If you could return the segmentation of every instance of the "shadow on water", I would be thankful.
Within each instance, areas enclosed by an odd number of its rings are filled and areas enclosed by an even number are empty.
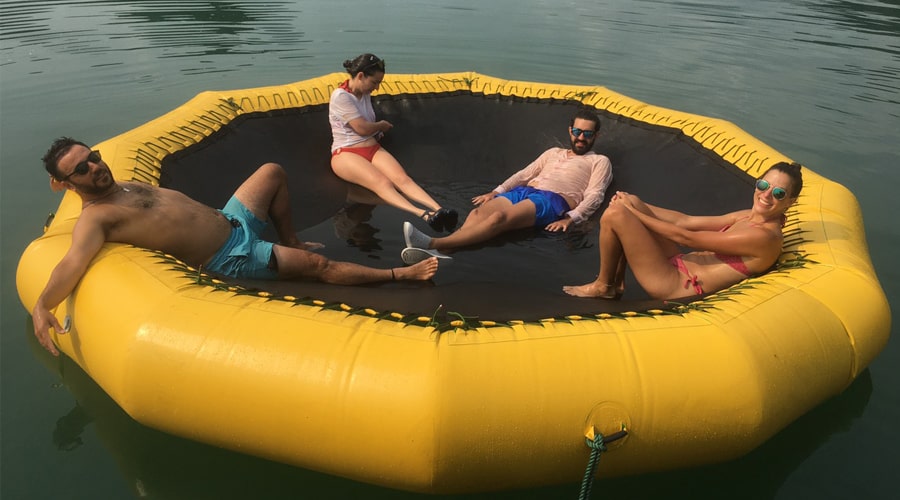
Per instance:
[[[89,440],[97,437],[114,458],[126,481],[139,497],[204,499],[305,497],[406,499],[425,497],[418,494],[377,487],[236,453],[165,434],[135,422],[73,361],[64,355],[54,358],[43,350],[32,335],[27,335],[33,353],[48,369],[56,373],[75,399],[74,407],[58,419],[54,429],[47,429],[47,435],[61,454],[72,452]],[[870,372],[866,369],[848,389],[802,417],[753,452],[732,462],[686,470],[619,478],[596,480],[593,490],[595,498],[772,498],[792,472],[832,436],[849,430],[853,421],[863,413],[873,389]],[[502,498],[576,498],[579,490],[578,483],[521,491],[441,497],[473,499]],[[601,457],[599,469],[602,473],[603,461],[615,459],[611,454]],[[765,471],[764,478],[748,471]],[[585,462],[590,453],[585,448]]]

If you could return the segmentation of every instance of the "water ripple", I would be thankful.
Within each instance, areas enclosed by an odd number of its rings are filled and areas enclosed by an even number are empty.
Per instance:
[[[209,55],[247,55],[298,50],[304,40],[304,33],[295,29],[296,4],[292,2],[147,1],[77,2],[73,1],[38,4],[22,1],[4,2],[4,15],[0,24],[0,41],[27,56],[47,48],[63,55],[117,52],[152,51],[160,58],[195,57]],[[16,59],[4,59],[3,64],[15,63]]]

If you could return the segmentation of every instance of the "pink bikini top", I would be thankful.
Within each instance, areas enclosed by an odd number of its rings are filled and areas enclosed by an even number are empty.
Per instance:
[[[728,255],[716,253],[715,252],[714,256],[737,271],[748,277],[752,275],[743,260],[742,256],[732,255]]]
[[[743,260],[742,256],[714,253],[715,257],[724,263],[728,265],[737,271],[748,277],[752,275]],[[733,224],[729,224],[720,229],[720,232],[726,232]]]

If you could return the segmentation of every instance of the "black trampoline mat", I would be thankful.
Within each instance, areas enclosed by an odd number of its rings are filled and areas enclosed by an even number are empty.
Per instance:
[[[345,183],[330,171],[330,130],[326,105],[243,115],[198,144],[164,158],[160,185],[181,191],[213,207],[222,207],[240,183],[264,162],[278,162],[288,171],[295,226],[303,240],[324,243],[320,253],[330,258],[384,268],[403,266],[399,256],[403,246],[401,223],[407,219],[434,236],[424,223],[391,206],[347,206]],[[562,286],[590,282],[599,270],[597,215],[582,229],[559,235],[535,229],[508,233],[484,244],[454,251],[452,264],[442,266],[431,283],[396,282],[350,287],[303,281],[275,282],[225,279],[229,282],[282,295],[310,298],[385,311],[431,316],[440,309],[483,320],[508,321],[672,307],[648,298],[629,273],[623,301],[574,298],[562,293]],[[399,160],[411,176],[443,206],[455,208],[464,216],[472,207],[471,198],[489,191],[551,146],[569,147],[567,128],[580,102],[456,93],[382,96],[374,100],[377,115],[395,124],[381,144]],[[724,213],[750,206],[753,178],[703,148],[677,130],[649,125],[600,111],[601,131],[593,150],[610,158],[615,178],[608,194],[618,189],[634,193],[651,203],[698,215]]]

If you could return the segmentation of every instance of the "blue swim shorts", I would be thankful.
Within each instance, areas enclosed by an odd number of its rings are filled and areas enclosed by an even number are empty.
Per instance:
[[[269,267],[273,257],[273,243],[261,239],[260,235],[267,225],[267,221],[261,221],[233,195],[224,208],[219,211],[232,222],[233,228],[231,235],[227,241],[212,258],[206,267],[210,271],[236,278],[263,279],[276,279],[278,275],[277,270]]]
[[[560,219],[570,208],[566,200],[560,195],[551,191],[541,190],[526,186],[522,186],[498,195],[510,200],[514,204],[527,199],[532,201],[536,208],[535,227],[543,228],[549,224]]]

